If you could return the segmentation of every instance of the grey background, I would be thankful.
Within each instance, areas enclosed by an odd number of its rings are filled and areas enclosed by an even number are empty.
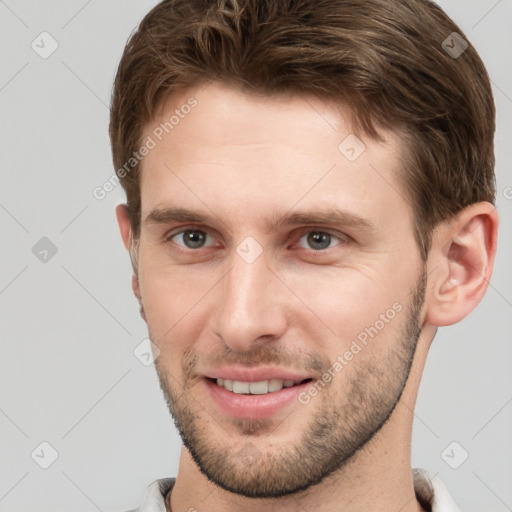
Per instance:
[[[0,217],[2,237],[0,276],[1,352],[0,363],[0,511],[121,511],[139,505],[146,485],[155,479],[176,474],[180,443],[162,397],[153,367],[143,365],[132,352],[148,334],[130,288],[131,268],[118,232],[113,208],[125,198],[119,186],[100,202],[91,193],[113,173],[107,131],[111,83],[127,37],[155,1],[123,2],[119,0],[0,0],[0,154],[1,162]],[[498,113],[496,143],[500,245],[495,271],[486,298],[473,314],[458,325],[440,330],[429,357],[417,405],[413,441],[413,465],[428,468],[440,474],[463,511],[512,511],[512,405],[511,338],[512,294],[510,265],[512,205],[511,141],[512,129],[512,0],[488,1],[440,1],[480,52],[492,79]],[[45,60],[30,45],[45,30],[58,42],[58,49]],[[32,251],[42,237],[48,237],[58,250],[43,263]],[[39,446],[45,440],[59,453],[54,463],[46,470],[39,467],[51,459],[51,449]],[[462,462],[466,452],[470,455],[456,470],[449,466]]]

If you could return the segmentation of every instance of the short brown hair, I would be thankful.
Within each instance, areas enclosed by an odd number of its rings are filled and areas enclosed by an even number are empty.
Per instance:
[[[495,110],[489,78],[480,57],[459,28],[437,5],[428,0],[163,0],[147,14],[127,43],[115,79],[111,107],[110,132],[114,164],[126,194],[134,239],[140,236],[140,164],[134,165],[130,172],[118,172],[140,146],[142,127],[151,120],[164,100],[177,89],[215,80],[250,91],[271,95],[286,92],[309,93],[324,99],[349,105],[358,128],[370,137],[379,139],[378,126],[401,132],[403,145],[400,177],[414,210],[415,234],[423,259],[429,254],[432,231],[439,222],[449,219],[466,206],[479,201],[495,202],[494,152]],[[459,55],[447,51],[460,42],[468,47]]]

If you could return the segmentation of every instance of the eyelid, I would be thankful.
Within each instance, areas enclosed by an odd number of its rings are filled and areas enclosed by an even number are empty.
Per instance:
[[[196,225],[188,225],[186,226],[182,226],[174,228],[167,232],[163,235],[164,240],[168,241],[175,236],[186,231],[191,231],[193,230],[202,231],[209,234],[207,230]]]

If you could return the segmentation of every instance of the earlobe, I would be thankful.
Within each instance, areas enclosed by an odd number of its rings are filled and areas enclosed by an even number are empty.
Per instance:
[[[494,206],[486,202],[481,202],[469,206],[460,212],[455,220],[445,223],[438,227],[429,258],[433,276],[433,283],[430,289],[429,306],[425,317],[428,322],[438,327],[455,324],[467,316],[481,301],[487,289],[492,272],[496,250],[498,218]]]

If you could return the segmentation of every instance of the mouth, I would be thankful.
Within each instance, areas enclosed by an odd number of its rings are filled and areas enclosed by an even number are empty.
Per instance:
[[[290,409],[300,405],[298,398],[301,392],[304,392],[314,379],[310,377],[289,374],[280,376],[288,378],[277,378],[274,372],[264,372],[255,373],[233,372],[229,375],[219,376],[207,376],[202,380],[205,384],[205,390],[209,399],[207,403],[214,409],[216,414],[220,414],[225,417],[249,420],[262,419],[276,419],[289,414]]]
[[[312,381],[312,378],[308,378],[297,381],[291,380],[273,379],[254,382],[217,378],[208,378],[208,380],[230,392],[237,394],[250,395],[263,395],[277,392],[285,388],[290,388],[304,384]]]

